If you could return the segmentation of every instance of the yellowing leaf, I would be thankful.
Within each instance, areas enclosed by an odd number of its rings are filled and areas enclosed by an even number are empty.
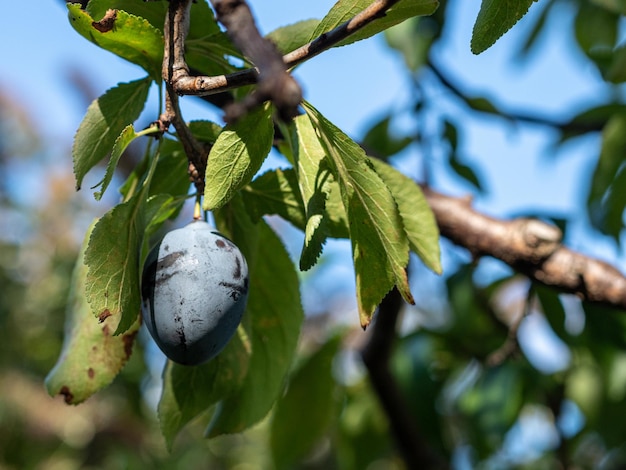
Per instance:
[[[84,37],[100,47],[142,67],[155,81],[160,82],[163,57],[164,40],[161,31],[156,28],[143,18],[127,13],[122,10],[109,10],[110,14],[96,22],[86,11],[82,10],[80,4],[67,4],[70,23],[75,30]]]
[[[134,340],[140,325],[138,320],[122,335],[114,336],[119,317],[103,316],[100,321],[92,315],[85,295],[87,267],[84,263],[84,255],[93,227],[93,223],[86,236],[84,244],[74,270],[72,285],[68,306],[64,344],[58,361],[46,378],[45,382],[48,393],[53,396],[62,394],[68,404],[79,404],[102,388],[110,384],[127,361],[132,351]]]

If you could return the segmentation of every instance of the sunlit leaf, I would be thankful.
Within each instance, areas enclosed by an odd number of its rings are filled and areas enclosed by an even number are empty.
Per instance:
[[[409,246],[397,205],[389,189],[374,169],[371,162],[360,147],[307,103],[305,107],[308,115],[320,136],[320,142],[324,148],[331,167],[340,186],[343,203],[348,217],[350,234],[356,277],[358,310],[362,326],[367,326],[374,311],[384,296],[396,285],[407,302],[413,302],[408,284],[406,272]]]
[[[273,42],[281,53],[285,54],[294,50],[308,42],[312,36],[320,21],[316,19],[308,19],[293,24],[278,28],[267,35],[266,38]]]
[[[434,215],[419,186],[412,180],[381,160],[371,159],[376,171],[391,191],[399,210],[411,250],[417,254],[427,267],[436,273],[440,274],[442,270],[440,258],[439,231]]]
[[[111,181],[120,158],[128,146],[136,139],[157,130],[155,127],[136,133],[132,124],[126,127],[118,137],[114,143],[109,162],[107,166],[105,174],[102,181],[95,186],[96,187],[100,186],[100,191],[95,192],[94,196],[96,200],[100,200]]]
[[[518,22],[528,11],[530,7],[536,0],[482,0],[481,7],[473,29],[471,43],[471,51],[475,54],[480,54],[490,47],[502,36]]]
[[[310,120],[305,114],[294,119],[295,126],[285,128],[284,132],[293,152],[299,187],[306,211],[306,225],[304,229],[304,240],[300,260],[300,270],[309,270],[317,261],[322,251],[323,245],[330,234],[329,223],[329,214],[326,209],[326,204],[331,190],[330,186],[333,181],[333,177],[325,160],[325,150],[321,144]]]
[[[346,45],[361,40],[368,38],[405,20],[412,17],[432,14],[437,8],[439,4],[438,0],[400,0],[389,9],[385,15],[375,20],[355,33],[345,40],[338,43],[338,46]],[[349,20],[369,6],[372,2],[369,0],[339,0],[321,21],[312,35],[311,39],[331,30]]]
[[[111,152],[116,141],[125,128],[138,118],[144,106],[151,82],[148,78],[127,83],[123,83],[109,90],[99,98],[92,102],[76,133],[72,150],[77,187],[79,190],[86,173],[102,160]]]
[[[204,210],[211,210],[223,206],[233,195],[237,190],[249,183],[254,175],[260,168],[271,148],[273,140],[274,130],[270,106],[265,106],[249,113],[233,125],[226,126],[211,149],[206,170],[206,182],[204,198]]]
[[[150,185],[158,160],[154,157],[139,190],[128,200],[114,207],[98,220],[92,231],[84,257],[87,268],[85,294],[93,314],[101,321],[111,316],[117,326],[113,334],[118,335],[128,330],[138,318],[140,311],[141,297],[139,284],[142,246],[146,231],[156,213],[150,210],[150,221],[146,216],[146,201],[148,197]]]
[[[87,11],[81,9],[81,4],[73,4],[67,4],[70,23],[75,30],[84,37],[99,46],[129,61],[142,67],[155,81],[160,82],[163,57],[163,49],[164,43],[162,32],[153,26],[146,19],[127,13],[122,10],[110,10],[105,18],[93,19]]]
[[[92,18],[99,20],[106,14],[107,10],[112,9],[122,10],[130,14],[146,19],[153,27],[162,31],[166,12],[168,7],[166,2],[147,2],[144,0],[89,0],[86,6],[86,10]]]
[[[138,320],[122,335],[113,336],[119,317],[106,317],[99,321],[93,316],[85,295],[87,267],[84,263],[84,255],[94,223],[86,235],[80,255],[76,263],[72,279],[70,296],[68,304],[63,348],[55,366],[48,375],[45,382],[48,393],[53,396],[62,394],[68,404],[79,404],[98,391],[112,382],[127,361],[132,351],[134,340],[140,325]]]

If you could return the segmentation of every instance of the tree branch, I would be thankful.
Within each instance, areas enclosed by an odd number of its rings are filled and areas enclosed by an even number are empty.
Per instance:
[[[371,5],[351,19],[295,50],[282,57],[285,67],[289,69],[314,57],[324,51],[331,48],[378,18],[383,17],[388,9],[399,0],[376,0]],[[175,91],[181,95],[194,95],[205,96],[256,83],[260,73],[255,67],[226,75],[212,76],[179,76],[174,85]]]
[[[217,18],[226,28],[229,36],[233,42],[256,66],[259,72],[257,80],[258,84],[256,90],[240,103],[231,105],[226,109],[226,121],[236,120],[251,109],[269,99],[274,103],[282,119],[287,120],[297,115],[299,105],[302,99],[302,93],[300,87],[291,75],[287,73],[287,69],[280,53],[272,42],[262,37],[258,30],[251,12],[245,0],[210,0],[217,14]]]
[[[376,0],[365,9],[349,20],[343,23],[332,30],[324,33],[312,41],[285,55],[283,59],[289,68],[291,68],[309,59],[334,46],[377,19],[384,17],[386,13],[398,0]]]
[[[475,257],[490,256],[501,260],[517,271],[540,283],[564,292],[574,294],[583,300],[602,304],[626,310],[626,277],[612,266],[604,262],[573,251],[560,244],[561,233],[556,227],[534,219],[516,219],[508,221],[499,220],[476,212],[472,207],[470,199],[449,197],[436,192],[429,188],[423,188],[426,197],[435,215],[441,234],[456,244],[465,248]]]
[[[570,122],[553,120],[537,114],[530,114],[518,111],[504,111],[500,109],[490,109],[483,107],[478,107],[474,104],[470,94],[459,85],[457,81],[453,78],[429,56],[428,61],[428,66],[441,84],[473,110],[501,117],[513,121],[522,122],[555,128],[567,133],[579,134],[588,132],[601,131],[605,124],[606,119],[600,118],[592,121],[588,120],[583,122],[569,121]]]
[[[173,85],[178,77],[188,75],[189,71],[184,58],[184,42],[188,29],[191,0],[171,0],[169,6],[164,26],[164,39],[165,43],[162,73],[166,89],[166,97],[165,110],[156,122],[163,133],[169,128],[170,124],[174,126],[189,162],[189,171],[191,178],[200,194],[204,191],[204,178],[208,154],[208,150],[196,140],[183,120],[179,105],[179,99]]]
[[[403,304],[403,300],[398,290],[394,288],[383,300],[380,305],[372,329],[370,338],[361,351],[362,360],[368,370],[370,381],[389,420],[391,430],[400,452],[409,469],[423,469],[446,468],[445,462],[434,455],[415,421],[407,411],[409,408],[395,378],[389,369],[389,361],[391,357],[396,331],[396,325],[400,310]]]

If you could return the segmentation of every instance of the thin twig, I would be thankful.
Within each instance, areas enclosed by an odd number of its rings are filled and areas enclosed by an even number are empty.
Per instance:
[[[291,68],[309,59],[334,46],[377,19],[384,17],[387,10],[400,0],[376,0],[365,9],[349,20],[343,23],[332,30],[324,33],[312,41],[285,55],[283,59],[288,67]]]
[[[518,331],[524,319],[530,315],[531,309],[535,294],[535,290],[532,283],[530,283],[523,310],[519,315],[512,315],[511,320],[507,325],[508,329],[507,336],[503,344],[498,348],[490,353],[485,360],[486,366],[493,367],[499,366],[511,357],[519,353]]]
[[[428,66],[440,83],[454,95],[475,111],[486,113],[506,119],[515,122],[520,122],[550,127],[560,130],[564,132],[577,134],[602,130],[606,120],[601,118],[594,122],[577,122],[573,121],[569,122],[553,120],[538,114],[531,114],[520,111],[514,111],[498,109],[478,108],[472,103],[471,94],[462,89],[455,79],[451,77],[449,72],[445,71],[432,57],[428,57]]]
[[[383,16],[388,9],[399,0],[376,0],[371,5],[351,19],[338,26],[332,30],[325,33],[297,49],[283,56],[283,61],[287,68],[291,68],[312,58],[324,51],[333,47],[375,20]],[[175,91],[181,95],[198,95],[203,96],[222,92],[246,85],[250,85],[257,82],[259,72],[255,67],[226,75],[212,76],[179,76],[174,85]]]

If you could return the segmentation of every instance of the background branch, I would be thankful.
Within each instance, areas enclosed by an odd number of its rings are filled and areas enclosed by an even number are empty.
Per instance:
[[[470,199],[449,197],[436,192],[429,188],[424,188],[425,195],[434,213],[442,236],[467,249],[476,257],[488,255],[503,261],[517,271],[538,282],[561,291],[574,294],[583,300],[599,303],[626,310],[626,276],[607,263],[570,250],[560,243],[560,232],[556,227],[535,219],[516,219],[509,221],[499,220],[476,212],[472,207]]]
[[[395,378],[389,368],[389,363],[393,350],[393,346],[396,334],[396,324],[403,301],[400,293],[394,288],[383,300],[380,305],[371,330],[371,336],[361,351],[361,357],[368,371],[372,386],[389,420],[391,430],[399,450],[409,469],[423,469],[446,468],[445,464],[433,454],[431,450],[413,417],[407,412],[409,408]]]

